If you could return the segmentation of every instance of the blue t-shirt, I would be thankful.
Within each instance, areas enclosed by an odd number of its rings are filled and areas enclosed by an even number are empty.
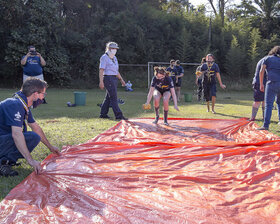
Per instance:
[[[175,66],[173,68],[169,66],[166,70],[166,71],[170,72],[170,75],[168,76],[175,76],[176,75],[176,71]]]
[[[220,70],[218,64],[214,63],[213,64],[212,66],[208,66],[207,63],[204,63],[201,67],[201,71],[206,71],[203,76],[203,82],[207,84],[207,83],[212,84],[216,84],[216,73],[220,73]]]
[[[184,70],[182,66],[174,66],[175,71],[175,75],[181,75],[179,74],[184,73]],[[180,76],[180,78],[181,78],[181,77]]]
[[[269,56],[265,56],[263,64],[267,65],[266,66],[267,74],[267,79],[271,81],[275,81],[279,82],[280,80],[280,57],[273,55]]]
[[[29,76],[37,76],[43,74],[43,70],[41,64],[40,57],[38,56],[29,56],[26,61],[26,63],[23,68],[23,74]],[[26,56],[21,57],[23,58]]]
[[[263,59],[260,59],[256,66],[256,68],[254,76],[252,83],[255,86],[253,87],[259,88],[260,83],[259,79],[259,75],[261,68],[261,67],[263,63],[265,58],[261,58]],[[267,81],[267,74],[265,70],[263,81],[264,86],[265,85]]]
[[[115,55],[112,60],[106,53],[102,55],[100,59],[100,64],[99,68],[105,69],[104,70],[104,75],[118,75],[119,71],[119,67],[117,59]]]
[[[23,105],[23,103],[25,103],[27,106],[27,100],[26,96],[22,93],[21,92],[17,92],[17,93],[21,98],[24,102],[21,102],[20,99],[16,98],[9,98],[5,100],[0,102],[0,136],[3,135],[11,134],[12,132],[11,127],[13,126],[20,127],[24,127],[25,125],[25,120],[27,117],[27,122],[30,123],[34,123],[35,121],[29,108],[27,113]],[[26,131],[26,127],[25,130],[23,131]]]
[[[151,82],[151,86],[158,90],[158,91],[163,92],[168,91],[171,89],[169,88],[174,88],[174,85],[172,79],[170,77],[166,76],[162,79],[158,79],[156,78],[158,77],[154,76]]]

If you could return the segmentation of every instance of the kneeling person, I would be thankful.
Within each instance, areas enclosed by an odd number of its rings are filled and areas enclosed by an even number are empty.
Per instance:
[[[179,110],[177,104],[177,100],[173,82],[171,78],[167,75],[165,68],[161,67],[155,67],[154,69],[154,73],[155,75],[152,80],[150,89],[147,98],[146,104],[149,104],[153,96],[154,100],[154,104],[156,116],[155,120],[153,123],[157,124],[159,119],[159,108],[160,100],[163,96],[164,119],[164,124],[168,126],[167,117],[168,117],[169,101],[171,94],[174,102],[174,107],[178,112]]]
[[[1,102],[0,103],[0,176],[15,176],[19,174],[16,171],[12,170],[10,166],[16,165],[18,158],[25,158],[27,161],[34,169],[38,175],[41,171],[40,162],[33,159],[30,153],[39,143],[41,141],[49,148],[52,153],[60,154],[60,153],[58,148],[50,144],[40,126],[35,121],[29,108],[37,101],[43,99],[46,94],[47,83],[44,81],[37,78],[28,78],[23,84],[21,90],[16,93],[13,98],[9,98]],[[33,131],[27,131],[27,124]]]

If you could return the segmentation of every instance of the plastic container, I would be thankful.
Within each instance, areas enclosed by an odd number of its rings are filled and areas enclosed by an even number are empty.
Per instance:
[[[192,94],[185,93],[184,96],[185,102],[192,102]]]
[[[86,92],[74,92],[74,94],[75,102],[76,106],[84,106],[86,103]]]

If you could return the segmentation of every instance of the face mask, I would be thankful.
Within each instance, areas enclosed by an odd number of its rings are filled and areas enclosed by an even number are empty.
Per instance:
[[[112,50],[108,50],[107,53],[111,59],[112,58],[115,56],[115,55],[117,51],[117,49],[110,49]]]

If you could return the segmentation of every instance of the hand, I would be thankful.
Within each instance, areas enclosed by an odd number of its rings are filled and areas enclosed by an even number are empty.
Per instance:
[[[103,91],[104,87],[104,82],[102,80],[99,84],[100,89],[102,89]]]
[[[54,153],[55,154],[60,156],[61,154],[61,153],[58,147],[52,146],[50,149],[50,151]]]
[[[123,87],[127,85],[126,84],[124,80],[122,79],[120,80]]]
[[[30,57],[31,55],[29,51],[26,55],[26,57]]]
[[[41,56],[41,54],[37,52],[36,56],[42,57]]]
[[[179,109],[177,105],[174,105],[174,110],[175,108],[178,112],[179,110]]]
[[[178,83],[178,77],[176,75],[176,83]]]
[[[42,172],[42,168],[39,162],[35,160],[33,160],[28,163],[33,167],[36,174],[40,174]]]
[[[223,89],[227,88],[226,87],[226,85],[222,84],[219,86]]]
[[[263,92],[264,92],[264,85],[262,83],[260,86],[260,91]]]

